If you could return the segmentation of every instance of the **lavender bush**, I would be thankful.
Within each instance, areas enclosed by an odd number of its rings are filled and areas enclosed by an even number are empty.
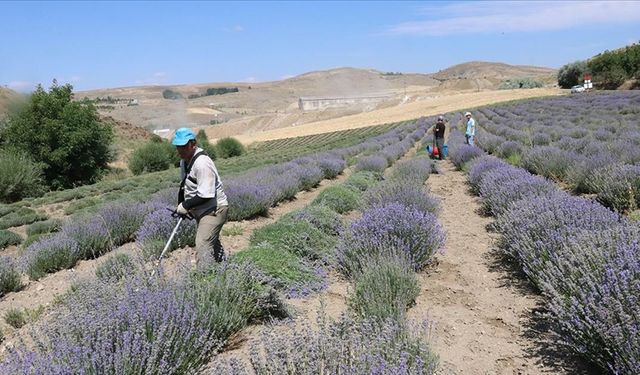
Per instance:
[[[484,155],[483,151],[479,148],[474,146],[467,145],[463,145],[452,149],[451,154],[451,159],[455,166],[460,170],[462,169],[464,164],[470,161],[475,158]]]
[[[103,218],[99,216],[93,216],[91,217],[78,217],[64,225],[60,233],[72,239],[77,243],[79,253],[77,259],[88,259],[95,258],[109,251],[113,248],[113,242],[108,229],[107,224]]]
[[[320,205],[325,206],[341,214],[345,213],[358,208],[362,206],[362,200],[355,189],[342,185],[338,185],[329,187],[320,192],[312,202],[311,205]]]
[[[369,171],[381,173],[389,166],[388,160],[385,157],[376,155],[361,157],[358,161],[355,167],[355,171]]]
[[[428,157],[424,156],[410,159],[410,160],[397,163],[393,168],[389,176],[390,179],[404,181],[407,183],[415,183],[422,185],[429,176],[429,175],[435,171],[435,163]]]
[[[363,256],[378,253],[384,254],[399,251],[404,252],[409,257],[415,270],[421,269],[431,262],[435,252],[444,245],[444,234],[434,215],[416,210],[397,203],[391,203],[386,205],[364,211],[362,217],[354,221],[346,232],[338,248],[338,267],[346,276],[352,276],[367,266]]]
[[[342,216],[335,211],[324,205],[310,205],[302,209],[290,213],[284,216],[281,220],[306,221],[324,233],[331,236],[339,236],[343,231],[345,225]]]
[[[425,213],[436,214],[439,212],[440,204],[439,200],[431,195],[424,192],[422,188],[422,184],[418,185],[413,184],[404,180],[388,180],[380,183],[366,192],[364,196],[365,206],[368,208],[374,208],[383,206],[389,203],[398,203],[415,210]]]
[[[291,220],[278,220],[276,223],[269,224],[254,231],[251,236],[249,244],[256,245],[267,243],[278,249],[285,250],[311,260],[320,260],[329,257],[338,241],[334,238],[326,234],[307,221]]]
[[[597,198],[602,204],[619,212],[624,212],[628,210],[634,210],[640,207],[640,165],[617,165],[600,171],[606,171],[606,175],[594,179],[599,182],[599,186]]]
[[[367,261],[366,266],[355,278],[353,295],[349,298],[349,306],[356,316],[381,321],[392,319],[399,322],[405,319],[407,309],[413,304],[420,291],[418,280],[411,261],[405,253],[397,252],[391,256],[387,254],[379,254],[371,256],[366,256]]]
[[[101,280],[107,282],[114,282],[136,274],[137,266],[129,255],[124,253],[111,256],[106,260],[98,265],[96,268],[96,277]]]
[[[32,280],[37,280],[44,276],[48,273],[73,267],[81,257],[81,253],[80,248],[77,242],[64,233],[59,233],[34,243],[27,248],[21,258],[22,267]]]
[[[161,208],[152,212],[146,216],[142,225],[136,234],[136,241],[142,249],[143,253],[146,258],[157,258],[168,240],[172,231],[177,223],[178,219],[172,217],[170,211],[165,208]],[[183,220],[170,246],[170,250],[188,246],[195,246],[195,241],[196,225],[194,220]]]
[[[361,171],[353,174],[342,184],[346,187],[352,187],[359,191],[365,191],[372,186],[376,184],[381,180],[382,176],[378,173],[370,171]]]
[[[321,315],[317,330],[312,329],[309,322],[300,323],[288,322],[284,325],[264,332],[259,338],[251,343],[251,368],[238,361],[217,361],[212,368],[210,374],[250,374],[254,373],[267,375],[274,374],[333,374],[356,375],[364,374],[379,375],[426,375],[433,374],[437,366],[437,358],[431,351],[427,342],[429,327],[426,323],[421,325],[414,324],[408,328],[403,324],[390,320],[383,323],[367,321],[358,322],[346,317],[335,323],[330,323]]]
[[[9,257],[4,256],[0,258],[0,297],[1,297],[10,292],[16,291],[20,290],[23,286],[20,274],[16,267],[14,261]]]
[[[475,159],[471,162],[470,167],[468,174],[468,181],[474,194],[479,195],[479,187],[484,177],[487,172],[496,168],[506,168],[509,166],[505,162],[495,157],[489,156],[482,156]]]

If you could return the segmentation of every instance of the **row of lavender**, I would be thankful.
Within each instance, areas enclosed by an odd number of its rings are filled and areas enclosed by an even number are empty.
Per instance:
[[[80,286],[68,294],[62,304],[46,321],[41,322],[29,339],[38,343],[38,350],[31,350],[28,344],[19,347],[0,367],[3,373],[40,373],[63,374],[89,372],[106,373],[193,373],[205,363],[210,355],[223,347],[228,337],[250,322],[268,317],[287,315],[274,288],[273,280],[250,262],[232,262],[227,265],[217,266],[203,274],[188,274],[171,281],[150,277],[140,268],[121,283],[104,283],[102,279]],[[392,143],[381,151],[390,154],[402,155]],[[418,139],[425,130],[416,130],[411,134],[414,139]],[[383,144],[389,144],[384,140],[379,140]]]
[[[640,93],[635,91],[599,93],[531,100],[480,109],[477,113],[477,119],[483,131],[478,135],[478,145],[488,152],[509,160],[533,173],[568,183],[574,192],[596,194],[601,203],[620,212],[640,208],[640,115]]]
[[[330,263],[337,267],[341,274],[355,285],[348,302],[349,312],[336,322],[330,322],[321,311],[317,329],[311,329],[309,323],[290,322],[275,329],[268,330],[252,344],[249,368],[238,359],[218,359],[209,373],[239,374],[258,373],[262,374],[311,373],[378,374],[432,374],[437,366],[437,360],[424,340],[426,325],[416,326],[405,321],[406,311],[413,303],[420,289],[415,272],[430,263],[436,250],[442,248],[444,235],[436,220],[435,213],[438,209],[438,201],[421,191],[424,182],[433,169],[433,163],[427,158],[417,158],[393,167],[393,171],[385,181],[378,183],[370,178],[356,183],[356,177],[372,176],[358,172],[334,191],[324,190],[330,195],[318,200],[326,202],[342,201],[340,188],[357,187],[362,195],[362,216],[352,222],[347,229],[341,232],[335,261]],[[360,170],[382,173],[385,168],[366,161],[358,164]],[[372,155],[370,162],[380,155]],[[345,206],[329,204],[333,208]]]
[[[501,234],[501,248],[518,262],[527,276],[548,299],[550,312],[570,347],[607,371],[618,374],[640,374],[640,228],[629,220],[595,202],[560,191],[553,182],[512,166],[497,158],[484,155],[475,147],[462,145],[461,135],[453,136],[453,159],[459,165],[471,161],[468,179],[473,191],[482,197],[484,210],[496,217],[496,228]]]
[[[167,208],[173,207],[174,193],[168,190],[157,194],[147,203],[118,203],[104,207],[98,214],[89,218],[81,217],[73,219],[54,235],[30,245],[17,262],[7,257],[0,258],[0,294],[21,289],[20,269],[36,280],[49,273],[74,266],[78,260],[95,258],[126,242],[138,240],[149,256],[157,255],[174,224]],[[229,220],[240,220],[266,214],[269,208],[284,200],[290,199],[299,191],[312,188],[325,178],[333,178],[347,166],[344,158],[358,154],[375,152],[398,141],[421,125],[417,124],[402,126],[359,145],[304,157],[285,163],[260,169],[226,180],[226,190],[230,201]],[[174,248],[194,244],[194,223],[181,226]]]

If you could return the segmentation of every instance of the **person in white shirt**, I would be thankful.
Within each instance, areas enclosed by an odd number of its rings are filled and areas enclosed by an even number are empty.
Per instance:
[[[180,164],[182,176],[176,212],[180,215],[190,215],[194,217],[197,223],[196,244],[196,267],[203,270],[214,261],[220,262],[225,259],[224,250],[219,238],[222,227],[227,220],[228,204],[221,180],[214,162],[197,144],[195,132],[188,128],[181,128],[176,130],[172,143],[176,148],[181,160]]]
[[[474,140],[476,129],[476,125],[475,121],[472,117],[470,112],[466,112],[465,115],[466,119],[467,119],[465,135],[466,141],[465,143],[473,146],[474,144]]]

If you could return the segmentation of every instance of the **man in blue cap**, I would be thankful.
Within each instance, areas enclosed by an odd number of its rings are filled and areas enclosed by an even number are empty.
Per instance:
[[[197,221],[196,246],[196,266],[201,269],[205,268],[214,260],[220,263],[224,258],[224,250],[219,238],[222,227],[227,220],[228,202],[216,167],[212,159],[204,153],[203,149],[198,147],[195,134],[190,128],[181,128],[176,130],[172,143],[176,148],[181,160],[180,164],[182,175],[176,212],[181,215],[192,215]]]

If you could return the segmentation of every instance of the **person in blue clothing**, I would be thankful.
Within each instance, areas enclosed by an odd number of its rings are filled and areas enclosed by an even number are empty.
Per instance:
[[[466,121],[467,119],[466,126],[465,137],[466,141],[465,143],[473,146],[474,144],[474,139],[476,131],[476,123],[474,119],[472,117],[470,112],[466,112],[465,115]]]

